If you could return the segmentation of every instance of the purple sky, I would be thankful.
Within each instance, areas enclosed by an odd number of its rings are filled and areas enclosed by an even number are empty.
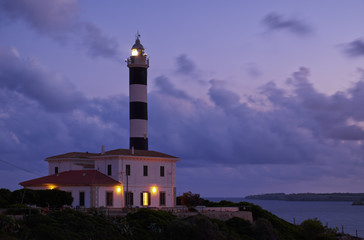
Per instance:
[[[360,0],[344,1],[323,0],[319,1],[228,1],[122,1],[112,0],[103,5],[97,0],[2,0],[0,4],[0,187],[17,189],[19,182],[47,174],[46,157],[72,151],[100,152],[103,144],[107,149],[128,148],[128,69],[124,61],[130,54],[137,30],[141,33],[141,40],[151,60],[148,75],[149,139],[150,149],[181,157],[177,167],[177,190],[179,194],[189,190],[205,197],[214,196],[226,197],[271,192],[364,192],[364,65],[364,13],[364,2]]]

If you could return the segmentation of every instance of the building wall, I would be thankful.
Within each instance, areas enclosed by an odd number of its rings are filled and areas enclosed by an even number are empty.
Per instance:
[[[73,199],[72,207],[76,208],[80,207],[79,202],[80,191],[85,193],[85,204],[83,207],[87,208],[94,207],[120,208],[122,208],[124,204],[123,190],[121,185],[120,187],[120,191],[118,191],[118,186],[61,186],[56,188],[67,192],[71,192]],[[106,192],[112,192],[113,198],[113,202],[112,206],[107,206],[106,201]],[[38,190],[45,190],[49,188],[45,186],[43,187],[29,187],[29,189]]]
[[[55,167],[58,167],[58,172],[61,172],[73,170],[90,170],[90,168],[85,168],[84,165],[87,164],[93,164],[93,160],[75,160],[67,159],[64,159],[60,160],[54,160],[48,161],[48,167],[49,175],[55,174]]]
[[[99,159],[95,159],[95,169],[107,175],[107,165],[112,165],[112,173],[111,177],[118,181],[123,183],[124,192],[127,188],[128,191],[133,193],[133,203],[132,207],[142,207],[140,197],[141,192],[149,192],[151,197],[151,203],[148,207],[171,207],[175,206],[175,201],[176,173],[176,160],[160,158],[140,157],[116,156],[114,157],[107,157]],[[160,192],[165,192],[165,205],[161,206],[160,203]],[[126,165],[130,165],[130,176],[126,176]],[[148,175],[144,177],[144,166],[147,166],[148,170]],[[160,167],[164,166],[164,176],[160,176]],[[154,186],[157,192],[152,192]]]
[[[72,193],[73,201],[72,206],[76,208],[79,207],[80,207],[79,202],[80,191],[85,193],[85,203],[84,207],[89,208],[87,207],[91,207],[91,187],[89,186],[69,186],[67,187],[59,187],[58,189],[63,191],[70,192]]]
[[[124,207],[124,193],[128,187],[128,191],[133,193],[133,203],[132,207],[142,207],[140,199],[140,194],[143,192],[150,192],[151,202],[150,207],[171,207],[175,206],[176,170],[176,159],[158,158],[134,156],[105,156],[103,157],[94,159],[94,168],[104,174],[108,176],[108,165],[111,165],[111,173],[110,177],[122,183],[122,193],[116,196],[114,207]],[[95,187],[86,191],[85,192],[85,205],[87,201],[87,207],[92,206],[98,207],[106,206],[105,189],[99,187]],[[58,172],[73,170],[82,170],[85,168],[79,163],[83,160],[71,160],[63,159],[61,160],[54,160],[48,161],[49,165],[49,174],[54,174],[55,167],[58,167]],[[72,194],[74,198],[74,207],[79,206],[79,192],[80,190],[75,187],[71,187]],[[160,205],[160,192],[165,192],[165,205]],[[126,177],[126,165],[130,165],[130,176]],[[148,170],[148,175],[144,177],[144,166],[147,166]],[[160,176],[160,167],[164,166],[164,176]],[[154,186],[156,189],[156,193],[152,192]],[[95,195],[91,193],[95,191]]]

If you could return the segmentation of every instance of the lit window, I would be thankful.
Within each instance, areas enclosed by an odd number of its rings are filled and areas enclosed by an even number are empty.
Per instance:
[[[142,192],[141,195],[141,203],[139,203],[143,206],[147,206],[151,205],[151,194],[148,192]]]

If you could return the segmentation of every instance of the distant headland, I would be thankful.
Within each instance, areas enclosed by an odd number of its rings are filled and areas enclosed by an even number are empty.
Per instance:
[[[291,194],[279,193],[270,193],[266,194],[250,195],[245,197],[246,199],[269,200],[273,200],[294,201],[350,201],[355,202],[364,200],[364,193],[295,193]]]

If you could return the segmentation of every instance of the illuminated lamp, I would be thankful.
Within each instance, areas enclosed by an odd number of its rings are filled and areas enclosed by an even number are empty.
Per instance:
[[[50,185],[47,185],[47,188],[50,190],[52,190],[56,188],[57,186],[52,184],[48,184]]]
[[[133,48],[131,54],[133,56],[138,56],[139,54],[139,53],[138,49]]]

